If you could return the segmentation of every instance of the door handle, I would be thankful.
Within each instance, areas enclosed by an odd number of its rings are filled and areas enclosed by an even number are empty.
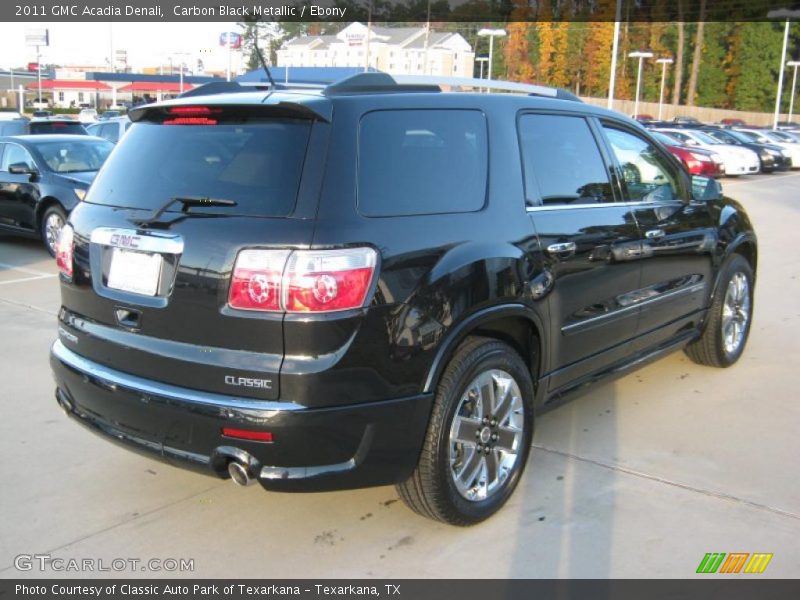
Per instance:
[[[652,240],[657,240],[662,238],[666,235],[663,229],[654,229],[653,230],[649,230],[645,232],[645,238]]]
[[[563,242],[549,245],[546,249],[549,255],[559,258],[568,258],[574,254],[576,250],[576,246],[575,242]]]

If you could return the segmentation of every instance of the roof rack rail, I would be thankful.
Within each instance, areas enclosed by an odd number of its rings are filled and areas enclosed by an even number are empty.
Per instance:
[[[441,92],[443,86],[458,90],[466,88],[481,90],[494,90],[526,94],[582,102],[579,98],[566,90],[538,85],[486,79],[416,75],[391,75],[384,73],[362,73],[347,78],[326,87],[324,91],[325,94],[391,91],[412,91]]]

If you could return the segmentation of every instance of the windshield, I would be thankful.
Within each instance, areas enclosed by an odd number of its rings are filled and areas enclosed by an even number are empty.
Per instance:
[[[699,131],[695,131],[690,136],[697,140],[703,144],[714,145],[722,143],[709,135]]]
[[[264,216],[286,216],[294,209],[311,128],[311,121],[299,119],[250,119],[233,123],[225,122],[213,125],[168,125],[146,122],[135,123],[121,140],[112,159],[97,177],[87,198],[87,202],[116,206],[156,210],[175,197],[213,198],[233,201],[236,205],[192,207],[191,212]],[[180,210],[180,204],[171,210]]]
[[[676,139],[673,138],[668,135],[661,132],[652,132],[653,137],[663,144],[668,145],[675,145],[679,143]]]
[[[797,142],[797,138],[789,134],[779,131],[771,131],[767,136],[779,141],[784,142],[793,143]]]
[[[91,171],[97,171],[105,161],[113,147],[109,142],[96,140],[78,141],[70,140],[68,141],[52,141],[36,143],[35,147],[41,155],[44,161],[52,171],[60,173],[69,173]]]

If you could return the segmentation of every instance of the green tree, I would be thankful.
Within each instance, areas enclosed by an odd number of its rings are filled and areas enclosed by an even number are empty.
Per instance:
[[[702,52],[703,58],[698,71],[696,103],[700,106],[707,106],[721,108],[728,108],[732,105],[728,91],[728,75],[725,62],[727,54],[726,40],[729,36],[731,25],[727,23],[715,22],[708,22],[705,27],[706,28]]]
[[[769,111],[774,105],[778,73],[782,48],[782,35],[783,23],[759,22],[749,22],[741,24],[741,44],[738,54],[733,56],[732,60],[738,62],[739,72],[733,92],[733,107],[740,110]]]

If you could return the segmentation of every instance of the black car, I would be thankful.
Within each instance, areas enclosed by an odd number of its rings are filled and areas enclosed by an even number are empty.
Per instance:
[[[51,254],[55,256],[56,242],[69,213],[83,198],[97,171],[114,146],[105,140],[84,135],[37,135],[33,136],[0,137],[0,230],[32,237],[40,237]]]
[[[88,135],[87,131],[81,123],[71,119],[57,118],[52,118],[34,119],[30,120],[26,119],[17,119],[0,121],[0,136],[41,135],[61,134],[78,135]]]
[[[753,151],[758,155],[760,164],[761,172],[768,173],[780,170],[781,171],[790,169],[792,165],[791,157],[783,151],[781,147],[776,145],[756,142],[739,132],[731,129],[716,127],[701,127],[702,131],[722,143],[741,146],[749,149]]]
[[[405,503],[422,515],[462,526],[484,520],[505,504],[521,477],[531,444],[535,415],[602,381],[683,347],[698,364],[731,366],[742,354],[750,327],[757,254],[756,235],[742,206],[722,196],[714,179],[690,177],[678,161],[633,120],[552,88],[493,82],[489,85],[525,94],[441,93],[439,85],[464,88],[464,81],[363,74],[317,91],[226,86],[130,111],[133,123],[64,229],[58,246],[62,299],[57,340],[50,351],[58,404],[74,419],[108,439],[163,460],[245,484],[258,481],[267,490],[312,491],[396,484]]]

